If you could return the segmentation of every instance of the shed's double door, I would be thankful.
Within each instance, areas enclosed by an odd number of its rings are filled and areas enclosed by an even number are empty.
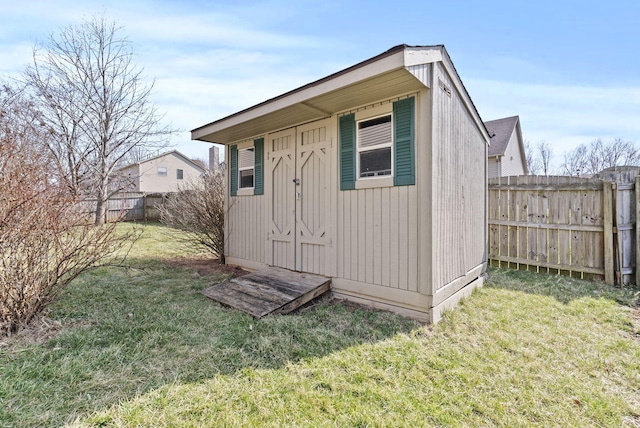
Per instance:
[[[266,174],[268,194],[269,228],[268,259],[271,265],[298,271],[322,274],[329,274],[328,270],[331,222],[331,176],[332,144],[330,120],[323,120],[268,135],[266,143],[267,159]]]

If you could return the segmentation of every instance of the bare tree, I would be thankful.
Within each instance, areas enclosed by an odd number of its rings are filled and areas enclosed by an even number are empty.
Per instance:
[[[539,172],[541,168],[541,164],[540,159],[536,154],[533,147],[527,139],[524,143],[525,151],[525,155],[528,173],[535,175]]]
[[[107,199],[120,189],[109,189],[109,179],[114,170],[132,151],[140,149],[157,149],[166,145],[166,137],[173,131],[160,123],[162,118],[149,98],[154,84],[145,82],[142,69],[135,65],[131,43],[121,35],[122,28],[102,17],[97,17],[76,26],[69,26],[50,36],[46,48],[34,49],[33,62],[26,72],[26,80],[39,101],[38,107],[41,112],[41,123],[53,134],[48,146],[57,166],[66,172],[65,183],[73,193],[91,197],[96,200],[95,224],[103,223]]]
[[[178,192],[171,194],[159,208],[162,222],[181,231],[174,236],[175,239],[188,245],[204,248],[216,255],[221,262],[225,262],[224,250],[225,238],[224,218],[225,214],[225,188],[224,171],[220,168],[212,170],[187,186],[181,188]]]
[[[540,163],[541,169],[544,175],[549,175],[550,171],[551,161],[553,157],[553,152],[551,147],[547,142],[541,141],[543,142],[539,142],[537,146]]]
[[[588,146],[583,144],[571,151],[565,154],[565,160],[562,166],[563,173],[568,175],[581,174],[596,174],[607,168],[627,165],[632,166],[640,165],[640,151],[636,143],[631,141],[624,141],[621,137],[608,142],[604,142],[600,139],[593,140]]]
[[[114,252],[122,248],[130,236],[115,233],[115,223],[96,227],[87,222],[87,216],[77,198],[61,180],[50,152],[42,149],[42,144],[46,144],[51,134],[34,120],[38,115],[31,102],[23,93],[5,87],[0,90],[0,335],[12,333],[31,321],[47,307],[72,280],[82,273],[108,260]]]
[[[578,176],[584,174],[588,174],[587,161],[587,146],[583,144],[579,146],[575,149],[568,153],[565,153],[564,157],[564,161],[561,166],[561,170],[563,175],[574,176]]]

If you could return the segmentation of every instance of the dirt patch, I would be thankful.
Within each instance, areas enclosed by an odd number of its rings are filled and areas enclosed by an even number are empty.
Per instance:
[[[227,275],[231,274],[234,277],[242,276],[250,273],[238,266],[228,265],[220,263],[218,260],[207,257],[199,257],[194,258],[190,257],[182,257],[180,258],[175,258],[165,259],[164,262],[168,265],[172,267],[191,270],[196,272],[201,277],[216,277],[222,275]]]
[[[17,351],[24,347],[27,347],[34,344],[43,344],[56,337],[61,333],[63,326],[61,322],[49,318],[44,314],[31,321],[28,325],[22,327],[18,332],[7,336],[0,335],[0,351]]]

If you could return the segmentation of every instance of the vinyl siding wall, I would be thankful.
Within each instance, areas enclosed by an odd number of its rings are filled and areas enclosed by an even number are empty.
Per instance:
[[[488,158],[488,176],[489,178],[493,178],[500,177],[501,175],[501,163],[497,161],[497,157],[492,157]]]
[[[237,196],[230,196],[230,180],[231,168],[225,169],[227,187],[226,192],[227,209],[225,229],[226,233],[226,257],[239,260],[231,260],[232,263],[239,263],[251,268],[253,264],[267,264],[266,251],[266,213],[267,207],[265,195],[253,195],[253,189],[240,189],[236,191],[244,194]],[[255,146],[254,140],[250,139],[235,144],[242,149]],[[226,165],[231,165],[231,150],[227,149],[225,153]],[[246,260],[250,263],[241,263]]]
[[[507,176],[524,175],[525,173],[523,165],[523,161],[519,145],[517,131],[515,128],[505,151],[505,155],[501,160],[502,167],[501,168],[501,176]]]
[[[391,183],[364,189],[338,191],[338,210],[336,243],[337,251],[337,277],[352,281],[414,292],[418,292],[418,241],[416,232],[418,227],[418,194],[416,185],[395,186]],[[369,110],[376,112],[388,105],[390,110],[393,102],[408,97],[404,96],[370,105],[344,113],[345,115]],[[356,188],[362,183],[374,183],[378,180],[385,181],[387,177],[357,181]],[[419,95],[411,94],[417,99]]]
[[[228,211],[226,231],[227,231],[227,247],[226,256],[250,261],[263,264],[266,263],[265,248],[267,235],[265,218],[266,202],[264,194],[254,196],[238,196],[229,198],[230,206]]]
[[[172,192],[177,190],[179,186],[185,188],[200,177],[203,172],[174,153],[169,154],[140,163],[139,170],[138,191],[145,192]],[[157,167],[163,167],[167,169],[167,176],[162,176],[158,175]],[[177,180],[177,169],[183,169],[183,180]]]
[[[432,198],[432,284],[434,293],[457,280],[461,280],[460,287],[464,285],[464,277],[474,279],[479,266],[486,264],[486,182],[487,148],[485,139],[464,104],[462,98],[439,62],[434,68],[433,111]],[[450,90],[450,94],[441,88],[439,82],[443,83]]]

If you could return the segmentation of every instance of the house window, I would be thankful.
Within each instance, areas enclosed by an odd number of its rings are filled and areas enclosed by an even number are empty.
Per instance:
[[[374,187],[415,185],[415,97],[409,97],[394,102],[389,106],[384,105],[373,107],[378,111],[364,111],[345,115],[339,117],[339,166],[340,190],[351,190]],[[370,112],[370,117],[361,117]],[[381,178],[377,181],[370,178]]]
[[[357,136],[358,164],[359,178],[364,178],[384,176],[388,176],[392,174],[392,146],[393,142],[392,121],[392,115],[387,115],[361,121],[357,125]]]
[[[239,188],[254,188],[254,173],[255,155],[255,151],[254,147],[250,147],[250,148],[238,150],[238,160]]]
[[[179,180],[183,180],[183,169],[177,169],[177,179]]]
[[[165,167],[158,167],[157,170],[158,176],[167,176],[167,168]]]

